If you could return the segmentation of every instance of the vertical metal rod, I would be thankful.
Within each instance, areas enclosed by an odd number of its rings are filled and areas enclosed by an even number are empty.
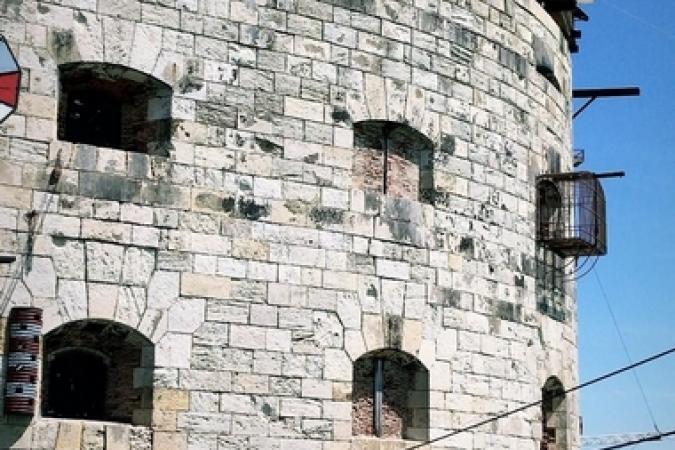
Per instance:
[[[388,172],[389,158],[388,160],[389,152],[389,136],[390,128],[389,124],[385,124],[382,128],[382,134],[381,136],[384,161],[383,174],[383,192],[386,196],[388,189]]]
[[[382,437],[382,419],[384,376],[384,360],[378,357],[375,361],[374,388],[374,421],[375,435],[378,437]]]

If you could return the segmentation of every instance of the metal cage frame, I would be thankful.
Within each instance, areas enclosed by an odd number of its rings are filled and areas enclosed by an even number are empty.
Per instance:
[[[607,254],[606,205],[604,191],[595,173],[585,171],[566,173],[544,174],[537,177],[537,242],[562,257],[599,256]]]

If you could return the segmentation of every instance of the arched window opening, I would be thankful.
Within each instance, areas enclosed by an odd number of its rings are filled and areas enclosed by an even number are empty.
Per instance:
[[[59,66],[60,94],[59,101],[58,134],[59,139],[72,142],[139,152],[148,152],[156,154],[165,154],[170,138],[170,119],[172,90],[168,85],[150,76],[135,70],[121,66],[102,63],[70,63]]]
[[[375,191],[392,196],[430,203],[433,199],[433,146],[430,140],[409,126],[393,122],[372,120],[354,123],[354,145],[356,149],[353,162],[354,188]]]
[[[428,439],[429,418],[429,372],[415,357],[403,352],[389,349],[370,353],[361,357],[353,365],[352,415],[352,427],[353,435],[362,435],[401,439],[424,440]]]
[[[555,377],[550,377],[546,382],[542,390],[542,433],[541,450],[562,450],[567,449],[567,421],[566,400],[562,383]]]
[[[65,418],[112,421],[130,423],[139,423],[141,417],[149,417],[149,414],[142,414],[142,410],[150,410],[152,400],[152,370],[154,359],[152,343],[136,331],[122,324],[101,320],[82,320],[65,324],[47,334],[44,339],[44,352],[42,396],[42,411],[44,416]]]

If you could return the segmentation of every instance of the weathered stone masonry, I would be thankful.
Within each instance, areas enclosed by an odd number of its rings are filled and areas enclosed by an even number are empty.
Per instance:
[[[35,418],[0,415],[0,448],[144,448],[164,449],[289,448],[298,449],[402,448],[407,439],[431,438],[541,397],[543,386],[577,383],[576,312],[573,282],[554,287],[538,281],[535,241],[536,177],[558,163],[562,171],[571,169],[570,60],[559,28],[535,0],[330,0],[72,0],[66,1],[0,0],[0,27],[24,69],[18,112],[0,126],[0,254],[17,256],[16,263],[0,266],[0,348],[6,353],[6,319],[12,307],[28,305],[44,309],[41,394],[45,394],[49,358],[59,358],[44,341],[76,329],[85,334],[51,343],[77,347],[90,338],[86,331],[113,324],[121,343],[135,335],[127,353],[103,346],[87,353],[107,363],[119,386],[119,397],[106,421],[54,418],[39,400]],[[542,435],[562,448],[579,448],[577,399],[570,395],[555,412],[534,408],[484,428],[439,442],[434,448],[539,449]],[[83,74],[95,78],[86,87],[128,86],[135,99],[108,97],[128,113],[117,148],[96,147],[66,133],[69,81]],[[394,122],[431,143],[392,151],[387,196],[381,192],[379,147],[360,148],[353,133],[363,124]],[[366,355],[399,355],[405,363],[384,362],[383,438],[373,436],[371,388],[351,381],[373,378],[372,367],[357,373],[354,363]],[[88,94],[75,93],[92,114],[113,115],[116,108],[97,111]],[[394,373],[409,373],[411,393],[391,381]],[[555,289],[555,315],[542,306],[554,296],[546,289]],[[133,82],[157,87],[141,95]]]

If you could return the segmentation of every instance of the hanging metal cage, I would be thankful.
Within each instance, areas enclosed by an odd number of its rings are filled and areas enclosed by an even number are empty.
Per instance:
[[[589,172],[572,172],[574,173],[545,174],[537,177],[537,242],[562,257],[598,256],[607,254],[606,213],[604,192],[596,174]]]

